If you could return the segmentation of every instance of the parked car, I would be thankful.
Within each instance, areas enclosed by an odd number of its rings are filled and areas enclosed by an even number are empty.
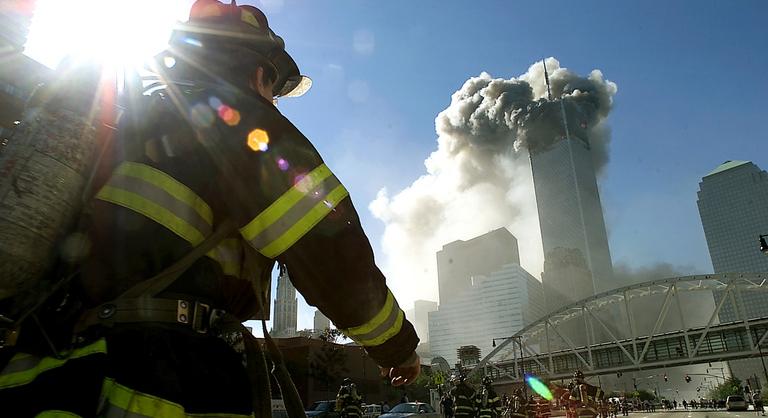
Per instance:
[[[739,395],[732,395],[727,397],[726,402],[726,411],[748,411],[748,405],[744,397]]]
[[[336,400],[330,400],[328,401],[318,401],[314,402],[306,412],[307,417],[337,418],[340,416],[335,410]]]
[[[368,405],[364,405],[362,409],[363,413],[363,418],[375,418],[379,417],[382,413],[382,409],[381,405],[377,404],[370,404]]]
[[[435,418],[440,418],[440,414],[434,410],[430,404],[415,402],[410,402],[406,403],[402,403],[394,407],[387,413],[380,415],[379,418],[389,418],[412,417]]]

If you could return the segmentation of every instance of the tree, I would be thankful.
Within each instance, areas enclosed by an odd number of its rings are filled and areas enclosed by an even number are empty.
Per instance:
[[[651,401],[655,399],[655,395],[651,392],[645,389],[639,389],[632,393],[631,397],[639,399],[641,401],[647,401],[645,400]]]
[[[323,384],[323,389],[330,394],[334,393],[337,387],[340,383],[344,375],[348,374],[350,370],[346,367],[347,355],[342,348],[334,343],[341,333],[335,333],[336,329],[326,329],[323,333],[327,339],[322,338],[324,342],[321,346],[319,350],[313,352],[309,362],[309,376],[315,379]]]
[[[709,391],[707,395],[710,399],[721,400],[725,400],[728,396],[733,395],[738,395],[742,394],[742,381],[739,379],[734,377],[730,377],[722,383],[718,385],[712,390]]]

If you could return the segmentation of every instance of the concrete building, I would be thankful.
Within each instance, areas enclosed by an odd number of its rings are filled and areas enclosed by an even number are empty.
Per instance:
[[[418,300],[414,302],[414,309],[406,311],[406,316],[413,325],[419,338],[421,343],[428,343],[429,339],[428,327],[429,325],[428,313],[438,310],[438,306],[436,302],[424,300]]]
[[[715,273],[742,272],[768,272],[768,257],[759,251],[758,237],[762,234],[768,234],[768,174],[750,161],[726,161],[701,179],[698,195],[698,207],[713,267]],[[768,294],[761,292],[736,295],[736,302],[749,318],[768,317]],[[763,388],[768,383],[760,359],[749,359],[729,362],[732,374],[743,380],[756,376],[762,379]],[[739,307],[728,300],[723,306],[719,316],[720,322],[730,322],[739,320]],[[716,300],[720,300],[722,295],[715,293]]]
[[[327,329],[331,327],[331,323],[329,319],[319,310],[315,310],[314,317],[314,330],[323,331],[321,330]]]
[[[298,304],[296,296],[296,289],[292,284],[287,270],[282,265],[279,272],[276,292],[277,294],[274,303],[274,313],[273,336],[283,338],[297,336],[297,322]]]
[[[475,276],[486,275],[501,268],[505,264],[519,264],[519,255],[517,239],[505,228],[500,228],[467,241],[458,240],[445,245],[437,254],[439,297],[439,304],[448,303],[457,299],[471,287],[471,277]]]
[[[0,8],[0,56],[2,56],[2,65],[0,65],[0,145],[4,144],[10,136],[17,121],[21,118],[22,111],[26,101],[36,86],[50,77],[52,73],[50,69],[23,54],[23,50],[30,26],[35,3],[33,0],[5,0]]]
[[[475,276],[471,278],[471,284],[462,295],[446,303],[440,303],[438,310],[429,313],[429,332],[430,350],[433,355],[444,357],[452,367],[458,361],[456,351],[459,347],[469,345],[477,346],[485,356],[492,350],[492,339],[510,336],[545,314],[543,289],[541,283],[518,264],[509,263],[485,276]]]
[[[615,288],[612,264],[603,214],[589,142],[585,129],[572,130],[568,140],[564,136],[553,141],[546,147],[531,150],[530,157],[545,260],[557,256],[557,247],[580,252],[591,274],[591,283],[585,282],[578,284],[592,294]],[[552,289],[558,287],[563,280],[568,280],[568,275],[551,272],[544,281]],[[558,112],[559,108],[552,105],[551,112]],[[554,135],[554,131],[547,131]]]

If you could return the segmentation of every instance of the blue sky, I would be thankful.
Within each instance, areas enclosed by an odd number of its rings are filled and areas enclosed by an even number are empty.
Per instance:
[[[554,55],[561,65],[583,75],[596,68],[618,85],[614,109],[609,117],[612,134],[610,161],[600,183],[613,260],[637,268],[666,261],[686,271],[706,272],[712,269],[695,203],[700,178],[726,159],[748,159],[768,169],[768,137],[764,126],[768,113],[768,83],[762,73],[768,66],[768,28],[762,20],[768,11],[768,2],[681,1],[677,2],[503,2],[369,1],[271,2],[263,5],[275,30],[285,38],[288,49],[316,84],[305,98],[281,101],[280,108],[315,144],[349,189],[377,254],[384,225],[365,209],[381,187],[398,192],[426,172],[422,163],[436,147],[434,117],[450,103],[450,96],[468,78],[485,71],[496,77],[510,78],[524,73],[535,60]],[[363,99],[347,91],[363,84],[368,87]]]
[[[379,258],[384,224],[372,216],[367,207],[382,187],[396,193],[425,173],[424,160],[436,149],[435,116],[449,105],[451,96],[468,78],[486,71],[494,77],[510,78],[524,73],[532,63],[545,57],[556,57],[561,65],[583,76],[596,68],[619,87],[608,120],[612,130],[609,165],[599,181],[613,260],[636,268],[667,262],[689,272],[706,272],[712,269],[695,203],[700,178],[726,159],[752,160],[764,169],[768,168],[768,135],[766,131],[768,84],[764,73],[768,67],[768,27],[763,20],[768,13],[768,2],[760,1],[579,1],[522,2],[518,1],[373,1],[353,0],[317,1],[265,0],[240,2],[262,6],[274,30],[281,35],[303,72],[314,79],[314,87],[304,98],[280,100],[279,107],[314,143],[331,167],[348,188]],[[312,311],[303,305],[299,316],[300,328],[311,327]]]

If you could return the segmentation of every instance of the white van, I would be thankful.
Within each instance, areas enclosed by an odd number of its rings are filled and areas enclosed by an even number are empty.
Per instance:
[[[370,404],[362,406],[362,411],[363,413],[362,418],[374,418],[379,417],[382,413],[381,405],[377,404]]]

